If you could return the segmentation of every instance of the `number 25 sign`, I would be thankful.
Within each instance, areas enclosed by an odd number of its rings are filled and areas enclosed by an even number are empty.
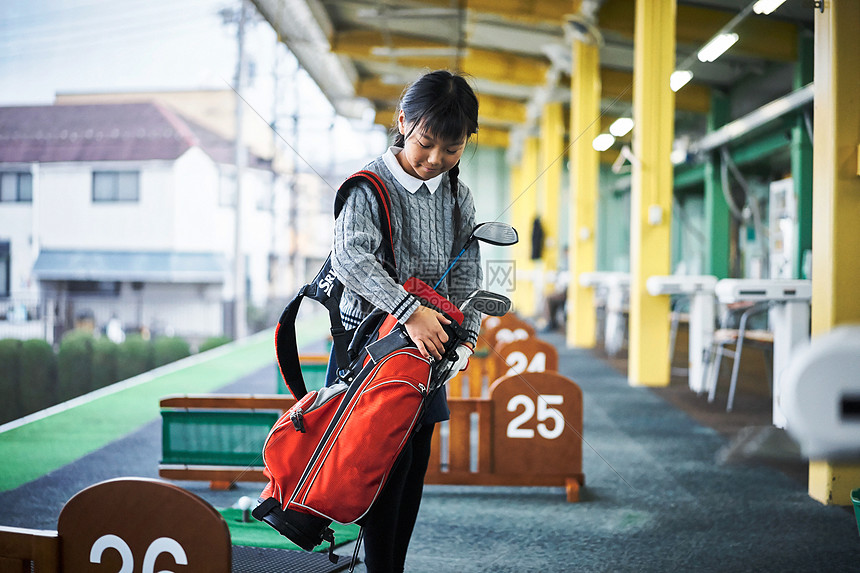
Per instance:
[[[495,472],[505,474],[528,474],[540,481],[540,476],[573,476],[582,474],[582,391],[575,382],[555,372],[525,372],[500,377],[490,389],[490,399],[493,404],[493,460]]]

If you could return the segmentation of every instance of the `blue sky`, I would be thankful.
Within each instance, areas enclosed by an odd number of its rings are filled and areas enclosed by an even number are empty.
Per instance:
[[[151,89],[219,87],[220,77],[232,77],[236,54],[234,26],[223,25],[218,10],[237,5],[229,0],[184,0],[180,2],[161,0],[4,0],[0,5],[0,99],[2,105],[52,102],[54,92],[104,91],[110,89],[121,91]],[[250,40],[256,44],[263,42],[272,34],[266,25],[256,25]]]
[[[235,24],[224,24],[220,10],[238,8],[238,0],[1,0],[0,5],[0,106],[52,104],[56,93],[112,92],[211,89],[225,89],[234,80],[237,49]],[[327,165],[331,158],[323,156],[335,140],[339,161],[376,154],[384,144],[384,138],[367,123],[335,119],[330,105],[303,72],[299,74],[302,98],[298,104],[292,96],[295,92],[285,84],[294,75],[295,61],[282,45],[278,46],[274,32],[264,20],[248,26],[246,49],[257,73],[252,83],[241,94],[260,114],[270,121],[276,96],[273,78],[277,53],[281,78],[277,97],[280,132],[288,139],[292,129],[290,117],[298,110],[301,117],[299,150],[316,167]],[[334,120],[335,137],[327,131]]]

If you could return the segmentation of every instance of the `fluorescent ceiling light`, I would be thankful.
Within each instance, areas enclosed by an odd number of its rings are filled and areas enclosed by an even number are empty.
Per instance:
[[[738,41],[739,37],[736,33],[724,33],[715,37],[698,52],[698,59],[702,62],[713,62],[727,50]]]
[[[753,11],[757,14],[769,15],[781,5],[783,4],[785,0],[758,0],[753,7]]]
[[[391,48],[383,46],[375,46],[370,49],[372,55],[380,57],[405,58],[456,57],[460,51],[455,47],[423,47],[401,48]]]
[[[670,87],[673,92],[676,92],[688,83],[692,78],[694,74],[690,71],[686,70],[677,70],[671,74],[670,79]]]
[[[615,142],[615,137],[608,133],[604,133],[599,135],[593,140],[592,145],[594,150],[601,152],[608,150]]]
[[[616,137],[622,137],[628,134],[634,128],[634,121],[628,117],[620,117],[611,124],[609,128],[610,134]]]

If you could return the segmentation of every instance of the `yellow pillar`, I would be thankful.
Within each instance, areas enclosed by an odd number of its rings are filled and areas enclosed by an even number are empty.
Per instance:
[[[554,102],[544,105],[540,126],[540,162],[542,174],[539,181],[541,198],[540,205],[541,220],[545,236],[543,255],[543,271],[558,271],[560,213],[561,177],[562,171],[564,140],[563,112],[561,102]],[[545,291],[554,292],[553,285],[547,284]]]
[[[673,173],[670,157],[674,134],[674,93],[670,88],[669,80],[675,66],[675,28],[676,0],[636,0],[633,97],[635,126],[633,137],[633,153],[638,158],[632,173],[630,262],[631,268],[629,326],[628,378],[632,385],[664,386],[669,384],[670,375],[669,354],[669,297],[656,297],[648,295],[645,284],[648,276],[669,274],[671,270],[671,245],[670,240]]]
[[[860,323],[860,298],[855,295],[860,278],[860,231],[856,215],[860,210],[860,109],[857,105],[857,71],[860,67],[860,39],[857,34],[860,24],[860,4],[854,0],[832,0],[825,4],[824,12],[815,11],[815,38],[814,61],[815,101],[813,155],[813,178],[814,182],[812,240],[813,247],[812,290],[812,336],[824,334],[840,323]],[[822,459],[810,462],[809,481],[809,495],[822,503],[850,505],[849,493],[852,488],[860,487],[860,464],[836,464]]]
[[[576,40],[573,45],[572,60],[570,146],[570,198],[568,267],[570,274],[567,303],[567,345],[591,349],[596,343],[596,320],[593,289],[581,287],[578,281],[579,273],[595,271],[596,206],[598,194],[599,160],[598,152],[593,149],[592,141],[600,132],[600,108],[601,86],[599,63],[599,47]]]
[[[512,223],[519,233],[520,240],[514,248],[514,255],[516,270],[516,283],[513,295],[514,310],[522,317],[534,317],[536,309],[532,273],[534,267],[531,257],[531,244],[532,224],[537,212],[538,151],[539,147],[538,137],[527,137],[524,144],[522,157],[520,165],[512,175],[511,185]]]

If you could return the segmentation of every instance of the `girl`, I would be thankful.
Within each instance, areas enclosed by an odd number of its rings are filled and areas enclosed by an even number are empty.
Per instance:
[[[458,180],[459,160],[470,137],[477,132],[478,100],[464,77],[441,70],[423,75],[403,92],[397,116],[395,144],[363,169],[375,172],[385,183],[391,197],[391,226],[399,282],[394,281],[376,258],[382,251],[381,216],[371,188],[363,183],[349,195],[335,226],[332,266],[345,287],[340,309],[345,328],[354,328],[376,306],[397,317],[425,358],[440,359],[447,336],[441,326],[449,322],[443,315],[423,305],[400,285],[413,275],[432,286],[442,277],[452,257],[458,253],[475,224],[475,208],[470,190]],[[420,504],[434,424],[450,417],[444,392],[439,391],[428,406],[420,427],[406,446],[387,483],[364,522],[365,562],[370,573],[403,571],[406,553]],[[482,279],[477,243],[472,245],[436,290],[456,305],[479,286]],[[480,318],[477,312],[467,310],[463,326],[469,333],[468,341],[456,349],[459,359],[452,372],[464,369],[477,339]]]

